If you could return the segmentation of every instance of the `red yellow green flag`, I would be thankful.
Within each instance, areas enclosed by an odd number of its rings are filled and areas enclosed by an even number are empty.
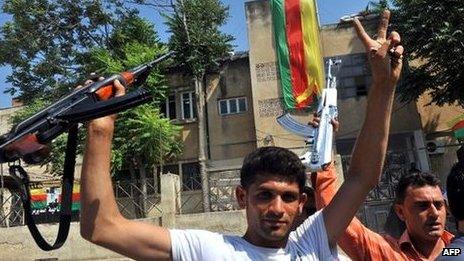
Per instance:
[[[56,203],[61,203],[61,189],[57,188],[53,193],[48,191],[44,188],[40,188],[36,189],[30,189],[31,197],[31,209],[36,210],[46,209],[51,204]],[[72,194],[72,200],[71,211],[80,211],[80,184],[74,184]],[[56,206],[60,209],[61,205]],[[54,199],[57,202],[53,202]]]
[[[316,10],[315,0],[271,0],[271,6],[274,29],[274,36],[280,75],[281,86],[285,109],[290,110],[308,108],[312,103],[315,97],[320,94],[324,83],[324,69],[319,37],[319,28]]]

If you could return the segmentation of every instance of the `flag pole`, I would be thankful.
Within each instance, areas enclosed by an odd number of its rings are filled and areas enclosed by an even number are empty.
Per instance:
[[[320,31],[321,29],[320,16],[318,7],[317,0],[313,0],[315,5],[316,13],[317,20],[319,29]]]

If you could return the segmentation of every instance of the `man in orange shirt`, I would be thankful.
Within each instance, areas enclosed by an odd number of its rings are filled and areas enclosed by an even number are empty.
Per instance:
[[[400,179],[397,190],[397,196],[394,208],[398,216],[406,225],[406,230],[398,240],[388,235],[381,235],[369,229],[362,224],[359,219],[354,218],[338,242],[343,251],[354,260],[382,260],[386,259],[397,260],[433,260],[440,255],[443,248],[448,245],[453,237],[451,233],[444,230],[446,219],[446,208],[440,188],[438,179],[434,175],[423,173],[414,173],[404,176]],[[326,171],[311,175],[315,192],[317,209],[322,208],[329,203],[337,190],[335,182],[336,178],[335,169],[332,165]]]
[[[396,202],[394,207],[398,217],[406,224],[406,230],[399,239],[387,235],[383,236],[368,229],[355,217],[338,241],[341,248],[354,260],[433,260],[441,254],[441,250],[450,243],[454,235],[444,230],[446,219],[446,210],[438,179],[431,174],[415,173],[402,177],[398,185]],[[335,169],[332,163],[327,170],[322,172],[313,174],[311,178],[315,190],[316,204],[317,209],[324,208],[333,198],[337,190],[335,182],[336,178]],[[356,19],[355,26],[359,37],[364,43],[372,41],[358,21]],[[338,122],[334,122],[334,129],[338,129]],[[317,126],[318,119],[312,122]],[[371,48],[370,52],[376,52]]]

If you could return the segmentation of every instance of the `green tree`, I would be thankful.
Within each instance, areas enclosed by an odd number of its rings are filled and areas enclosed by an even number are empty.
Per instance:
[[[136,10],[127,8],[121,0],[85,0],[75,1],[59,0],[55,1],[47,0],[4,0],[3,5],[3,12],[12,16],[12,20],[5,23],[0,29],[0,64],[12,66],[12,74],[6,78],[12,87],[6,90],[9,94],[20,97],[24,103],[28,103],[38,97],[53,99],[66,93],[76,86],[77,82],[83,80],[82,76],[89,72],[82,66],[86,63],[84,54],[96,46],[103,48],[109,48],[109,38],[113,28],[126,18],[137,14]]]
[[[439,105],[457,103],[464,107],[464,70],[464,61],[461,57],[464,52],[464,1],[454,0],[435,1],[427,0],[410,1],[406,0],[394,0],[394,26],[401,34],[403,44],[407,52],[408,61],[414,61],[407,72],[398,90],[403,101],[409,102],[414,101],[423,93],[430,93],[433,103]]]
[[[116,130],[114,145],[114,154],[118,159],[113,166],[113,174],[123,169],[123,164],[128,164],[129,171],[135,176],[143,177],[147,170],[152,169],[154,165],[161,164],[166,160],[172,159],[181,152],[182,145],[179,136],[180,127],[171,124],[169,120],[161,117],[158,106],[158,101],[163,98],[167,87],[159,67],[154,73],[150,74],[144,87],[149,88],[155,98],[155,102],[132,109],[120,114]],[[168,50],[159,42],[158,38],[148,23],[141,19],[131,19],[120,28],[116,29],[112,38],[114,48],[110,50],[101,48],[94,49],[89,53],[90,67],[98,71],[104,69],[103,74],[113,74],[150,61],[155,57],[164,53]],[[139,175],[134,174],[134,170],[140,170]]]
[[[198,115],[199,141],[199,162],[203,193],[203,205],[204,211],[210,211],[209,202],[209,186],[206,166],[207,154],[207,148],[205,106],[205,75],[207,71],[218,68],[217,59],[225,56],[232,48],[231,42],[233,37],[220,31],[220,26],[224,25],[229,16],[228,7],[226,7],[218,0],[177,0],[173,5],[174,11],[172,15],[166,17],[166,23],[172,35],[169,41],[169,47],[176,52],[176,65],[181,68],[194,79],[196,102],[196,107]]]
[[[116,174],[127,167],[135,177],[146,178],[146,172],[152,170],[154,165],[162,163],[164,160],[173,158],[181,152],[182,148],[179,138],[179,127],[171,125],[169,121],[161,117],[156,101],[162,98],[166,89],[160,68],[157,68],[148,78],[145,86],[151,90],[155,98],[154,102],[120,114],[115,135],[115,144],[113,148],[112,173]],[[75,55],[80,58],[73,60],[73,66],[83,72],[97,71],[102,75],[109,75],[123,71],[149,61],[155,57],[166,52],[166,47],[161,44],[152,24],[142,19],[134,12],[126,12],[122,18],[107,28],[102,45],[94,44],[78,50]],[[31,115],[47,105],[53,95],[38,95],[42,90],[36,86],[37,93],[28,89],[27,79],[18,79],[19,87],[16,88],[22,93],[21,98],[27,100],[29,104],[14,117],[13,123],[17,123],[21,120]],[[50,173],[61,175],[63,168],[66,135],[62,135],[51,144],[52,152],[45,164],[50,163]],[[51,92],[56,88],[65,92],[68,86],[76,86],[79,76],[72,76],[68,83],[57,83],[52,87],[45,87]],[[17,23],[17,30],[26,34],[37,27],[22,27]],[[56,74],[52,75],[40,74],[40,77],[46,81],[55,81]],[[36,53],[48,53],[48,47],[41,47],[45,50],[35,50]],[[83,130],[79,135],[81,140],[78,152],[82,150]],[[14,40],[3,35],[3,43]],[[49,38],[55,38],[54,31],[48,31]],[[48,57],[41,57],[43,63],[49,63]],[[12,59],[11,64],[15,67],[17,61]],[[20,65],[29,63],[26,58]],[[31,17],[27,14],[20,14],[25,17]],[[18,48],[22,53],[25,49]],[[24,80],[26,87],[22,86]],[[45,39],[46,33],[42,32]],[[17,4],[14,0],[10,2]],[[19,22],[15,20],[12,24]],[[10,61],[4,57],[6,62]]]
[[[147,195],[147,178],[149,173],[154,174],[154,166],[163,164],[164,160],[171,160],[177,157],[182,151],[182,144],[179,133],[182,127],[171,124],[169,120],[162,117],[159,111],[157,101],[120,113],[117,123],[112,154],[112,172],[116,174],[124,169],[128,170],[132,179],[140,178],[141,193],[136,193],[135,198],[138,202],[140,212],[137,213],[138,217],[143,217],[147,209],[145,200],[139,196]],[[104,74],[113,74],[138,65],[151,61],[155,56],[159,56],[168,50],[159,42],[158,38],[151,25],[141,18],[131,18],[115,30],[110,38],[112,49],[96,48],[89,53],[90,68],[98,71],[102,69]],[[160,73],[162,68],[158,68],[148,77],[145,87],[150,89],[154,97],[158,99],[162,98],[165,92],[164,78]]]
[[[387,0],[379,0],[378,2],[370,1],[369,1],[367,6],[365,12],[370,13],[380,13],[384,10],[389,8],[389,5]]]

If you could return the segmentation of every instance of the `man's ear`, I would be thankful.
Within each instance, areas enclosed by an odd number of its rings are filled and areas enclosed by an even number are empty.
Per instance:
[[[236,198],[239,206],[241,210],[242,209],[246,208],[247,204],[247,190],[240,185],[236,187],[235,192]]]
[[[400,219],[401,220],[404,222],[405,221],[404,210],[404,206],[401,204],[394,204],[394,208],[397,215]]]

